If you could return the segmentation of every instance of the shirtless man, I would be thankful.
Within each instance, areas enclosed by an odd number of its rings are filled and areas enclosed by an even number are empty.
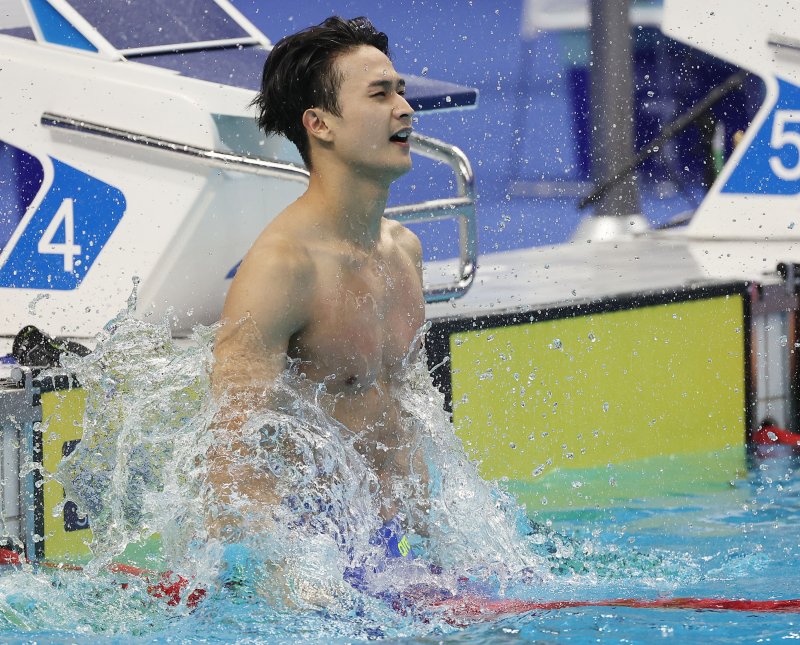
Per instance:
[[[237,438],[249,407],[264,403],[264,383],[273,381],[287,366],[287,358],[300,360],[300,371],[313,381],[323,383],[334,398],[333,417],[360,436],[356,446],[381,483],[383,520],[396,514],[397,503],[388,492],[390,479],[409,473],[411,456],[402,433],[398,406],[390,392],[424,321],[420,242],[411,231],[383,216],[391,183],[412,168],[408,139],[413,111],[404,97],[405,84],[388,59],[388,38],[363,17],[348,21],[335,17],[278,42],[265,63],[261,92],[256,99],[260,127],[268,134],[285,134],[298,148],[311,173],[307,191],[265,227],[242,262],[227,296],[215,349],[216,364],[212,378],[216,392],[230,398],[216,419],[217,445],[209,455],[211,489],[219,500],[248,498],[255,505],[279,504],[271,474],[241,464],[249,448]],[[217,516],[211,523],[211,533],[226,537],[237,520]]]

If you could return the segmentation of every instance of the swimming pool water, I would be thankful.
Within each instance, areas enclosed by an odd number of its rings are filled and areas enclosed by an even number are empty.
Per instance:
[[[667,637],[683,641],[752,642],[796,638],[799,614],[592,607],[540,611],[457,628],[429,608],[398,612],[381,598],[362,593],[342,581],[345,567],[376,555],[367,539],[378,526],[378,490],[368,485],[373,476],[351,445],[351,435],[327,415],[323,389],[290,371],[272,384],[276,407],[256,406],[241,432],[258,446],[259,467],[279,469],[290,501],[269,511],[279,518],[268,532],[243,524],[240,537],[259,563],[239,586],[220,585],[222,545],[203,532],[207,498],[200,493],[214,399],[208,396],[207,374],[214,329],[197,329],[195,345],[179,347],[170,337],[169,320],[149,324],[122,314],[111,323],[92,354],[69,365],[88,395],[81,442],[55,475],[70,497],[91,515],[96,557],[88,571],[5,567],[0,573],[0,642],[77,642],[342,643],[372,640],[409,643],[560,642],[646,642]],[[484,482],[458,442],[422,359],[409,364],[398,397],[409,437],[417,437],[431,475],[426,507],[413,507],[414,489],[403,495],[405,524],[419,558],[390,560],[369,584],[406,599],[420,581],[436,590],[456,588],[456,576],[466,572],[485,594],[540,602],[688,596],[762,600],[800,597],[800,576],[794,562],[800,551],[800,461],[788,455],[746,461],[740,447],[709,455],[678,456],[587,471],[553,472],[529,484]],[[177,570],[208,591],[198,606],[172,606],[152,593],[145,578],[105,571],[105,561],[159,534],[158,545],[144,567]],[[442,566],[442,573],[429,572],[426,555]],[[415,536],[412,527],[426,524],[429,537]],[[520,506],[501,489],[519,493]],[[276,602],[271,595],[290,599],[289,607]]]
[[[636,595],[655,597],[659,595],[759,599],[782,599],[800,596],[800,567],[796,566],[800,548],[800,480],[797,457],[780,456],[751,462],[747,475],[718,490],[633,500],[629,504],[602,511],[552,511],[548,514],[556,529],[575,536],[590,536],[595,545],[607,544],[644,553],[671,554],[674,563],[682,563],[673,579],[660,582],[645,579],[640,587],[633,580],[599,581],[595,587],[579,585],[569,593],[608,597]],[[773,642],[800,638],[800,615],[738,612],[608,608],[592,608],[554,611],[520,617],[466,631],[457,638],[493,638],[509,633],[522,640],[543,642],[649,642],[666,638],[678,642],[713,642],[718,643]]]
[[[212,595],[195,610],[171,608],[147,595],[144,583],[132,579],[125,590],[107,576],[87,577],[79,573],[8,570],[0,578],[0,639],[4,642],[78,642],[87,640],[113,642],[351,642],[377,639],[402,643],[607,642],[633,643],[667,639],[677,642],[775,642],[800,638],[800,615],[744,612],[600,607],[540,611],[460,628],[401,616],[374,598],[332,611],[276,610],[260,598],[244,593]],[[530,513],[548,536],[544,545],[554,576],[534,584],[513,585],[504,591],[508,596],[541,600],[676,596],[775,599],[800,597],[800,460],[791,456],[754,461],[744,476],[728,485],[693,493],[654,495],[605,509],[539,509]]]

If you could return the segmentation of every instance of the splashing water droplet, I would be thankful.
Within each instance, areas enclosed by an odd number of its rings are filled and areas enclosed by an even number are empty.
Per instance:
[[[50,294],[44,293],[40,293],[33,297],[29,303],[27,308],[28,314],[32,316],[36,314],[36,306],[40,301],[45,300],[50,298]]]

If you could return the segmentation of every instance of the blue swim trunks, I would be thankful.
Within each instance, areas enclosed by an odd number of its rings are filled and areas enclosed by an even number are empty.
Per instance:
[[[414,555],[412,548],[407,538],[404,534],[398,518],[395,517],[390,520],[386,521],[373,535],[370,539],[369,543],[374,546],[383,546],[387,558],[409,557],[413,559]]]
[[[452,597],[452,592],[429,579],[423,585],[409,581],[406,585],[399,581],[398,587],[377,589],[373,586],[377,575],[385,571],[393,561],[416,559],[416,555],[404,532],[399,519],[395,516],[381,525],[369,538],[369,545],[375,548],[368,554],[356,557],[352,546],[345,548],[351,563],[343,571],[343,579],[355,589],[370,596],[382,599],[396,610],[405,613],[415,613],[415,608],[428,602]],[[240,593],[252,587],[259,570],[259,560],[248,547],[240,544],[228,544],[224,550],[222,579],[226,587],[240,587]],[[441,568],[431,563],[425,564],[420,561],[420,566],[435,577],[442,573]],[[312,523],[305,518],[297,523],[308,526]],[[320,526],[321,531],[328,527]]]
[[[378,548],[379,556],[371,559],[365,558],[359,563],[354,563],[345,569],[344,580],[361,592],[383,600],[395,610],[405,615],[419,615],[424,618],[426,609],[432,603],[452,598],[456,594],[444,584],[439,583],[442,568],[435,564],[417,560],[416,574],[412,576],[417,581],[404,578],[411,570],[399,568],[398,573],[404,580],[397,580],[398,584],[387,587],[379,584],[378,589],[369,587],[373,575],[382,573],[392,561],[405,560],[415,560],[416,556],[410,543],[403,531],[399,519],[395,517],[385,522],[370,538],[369,544]],[[421,580],[418,576],[420,568],[427,573]],[[460,589],[462,580],[457,582]]]
[[[382,526],[374,532],[369,541],[370,545],[377,547],[382,551],[382,557],[372,562],[363,562],[349,566],[344,570],[344,580],[360,591],[368,592],[367,576],[371,573],[379,573],[384,570],[387,561],[398,558],[406,558],[413,559],[415,555],[409,542],[403,531],[398,518],[395,517],[384,522]]]

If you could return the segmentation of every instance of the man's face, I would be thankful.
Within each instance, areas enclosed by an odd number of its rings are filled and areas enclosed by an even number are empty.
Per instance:
[[[331,124],[334,136],[334,146],[338,156],[362,172],[390,182],[411,169],[410,145],[402,135],[410,132],[413,111],[404,98],[405,82],[396,72],[390,60],[375,47],[362,46],[339,56],[335,63],[342,77],[338,95],[341,117],[332,117]]]

